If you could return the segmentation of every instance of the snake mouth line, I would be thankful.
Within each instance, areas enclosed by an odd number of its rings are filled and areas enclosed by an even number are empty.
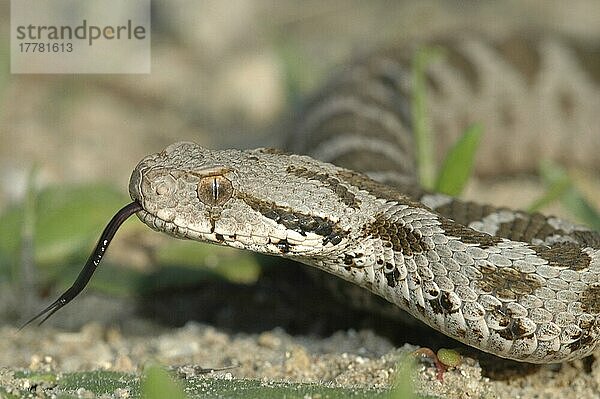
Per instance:
[[[138,216],[140,220],[154,230],[160,232],[165,232],[173,235],[177,237],[194,239],[196,237],[200,236],[208,238],[213,237],[213,241],[219,242],[214,231],[214,226],[208,231],[199,231],[191,229],[187,227],[180,226],[171,221],[168,221],[143,209],[138,212]]]
[[[66,291],[55,301],[48,306],[39,313],[24,323],[20,328],[21,329],[36,320],[40,319],[39,326],[60,309],[77,297],[87,285],[93,274],[104,256],[109,245],[117,231],[124,221],[134,214],[141,211],[145,212],[139,202],[133,201],[119,210],[111,219],[103,231],[93,251],[88,258],[81,271],[72,286]]]
[[[159,232],[166,233],[175,237],[194,240],[207,243],[279,256],[288,257],[307,255],[314,252],[318,241],[323,240],[320,235],[318,239],[314,238],[309,242],[298,241],[299,233],[295,232],[296,240],[292,237],[282,237],[276,238],[268,235],[256,234],[249,235],[238,232],[230,234],[215,232],[215,228],[214,223],[209,229],[202,231],[180,226],[171,221],[167,221],[143,209],[137,213],[140,220],[154,230]]]

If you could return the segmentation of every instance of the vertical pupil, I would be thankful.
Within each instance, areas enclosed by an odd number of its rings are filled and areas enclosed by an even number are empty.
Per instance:
[[[231,181],[222,176],[207,176],[201,178],[197,184],[196,193],[198,199],[204,204],[210,206],[222,206],[232,197],[233,191],[233,187]]]
[[[219,184],[217,179],[215,177],[212,182],[212,192],[213,198],[215,202],[218,200],[219,192]]]

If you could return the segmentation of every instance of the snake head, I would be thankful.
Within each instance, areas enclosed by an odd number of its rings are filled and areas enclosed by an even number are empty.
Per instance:
[[[313,161],[305,157],[291,156],[264,149],[246,151],[232,150],[208,150],[194,143],[182,142],[171,145],[161,152],[144,158],[136,167],[131,177],[129,188],[131,197],[143,206],[143,210],[136,215],[153,229],[178,237],[211,242],[266,253],[284,255],[297,255],[321,252],[345,241],[344,221],[352,212],[337,206],[341,200],[332,189],[323,190],[322,182],[290,173],[289,165],[296,165]]]

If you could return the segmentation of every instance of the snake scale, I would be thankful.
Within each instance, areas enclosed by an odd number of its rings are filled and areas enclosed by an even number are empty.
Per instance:
[[[210,150],[189,142],[177,143],[143,159],[132,173],[129,189],[133,201],[112,219],[73,287],[33,319],[45,319],[74,298],[86,285],[121,222],[134,213],[151,228],[175,237],[225,245],[293,259],[328,272],[380,296],[434,328],[462,342],[501,357],[536,363],[559,362],[589,356],[600,344],[600,233],[557,218],[477,204],[422,190],[416,186],[410,105],[411,71],[409,62],[411,50],[382,52],[346,67],[309,101],[294,127],[287,148],[309,156],[269,149],[243,150]],[[458,40],[440,64],[427,70],[427,83],[434,98],[451,98],[456,91],[467,97],[447,102],[448,111],[433,113],[434,122],[460,121],[465,105],[474,100],[473,110],[499,106],[500,129],[521,129],[536,123],[532,119],[558,114],[567,119],[576,115],[584,121],[598,110],[580,101],[570,85],[554,84],[566,53],[561,44],[523,37],[513,40],[511,52],[506,42],[486,44],[478,39]],[[504,104],[525,104],[523,98],[507,99],[497,93],[509,92],[512,86],[501,82],[519,78],[527,89],[529,105],[541,104],[537,113]],[[569,55],[585,65],[600,65],[600,52],[582,47]],[[598,70],[581,68],[580,76],[598,96]],[[587,127],[583,137],[599,137],[597,125]]]

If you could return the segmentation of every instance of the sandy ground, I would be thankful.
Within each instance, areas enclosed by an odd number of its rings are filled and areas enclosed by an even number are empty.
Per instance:
[[[10,369],[21,368],[38,371],[72,371],[100,369],[139,373],[143,365],[152,362],[175,366],[182,374],[193,373],[198,367],[207,368],[236,367],[216,373],[228,378],[252,378],[268,381],[316,382],[345,387],[386,387],[391,383],[397,361],[417,348],[408,344],[397,348],[386,339],[368,330],[356,331],[339,331],[328,337],[291,336],[279,328],[258,334],[227,333],[212,326],[191,322],[179,328],[156,328],[147,321],[131,320],[128,329],[136,329],[137,333],[126,332],[122,329],[91,322],[76,331],[66,331],[54,328],[28,329],[17,333],[16,328],[6,327],[0,328],[0,364],[10,365]],[[477,361],[465,356],[457,368],[444,372],[443,381],[438,380],[436,370],[429,361],[418,362],[416,384],[417,392],[445,398],[597,398],[600,375],[599,364],[579,361],[559,366],[551,365],[536,367],[513,364],[500,372],[501,379],[485,377],[486,372]],[[3,386],[23,384],[23,380],[10,380],[4,372]]]

